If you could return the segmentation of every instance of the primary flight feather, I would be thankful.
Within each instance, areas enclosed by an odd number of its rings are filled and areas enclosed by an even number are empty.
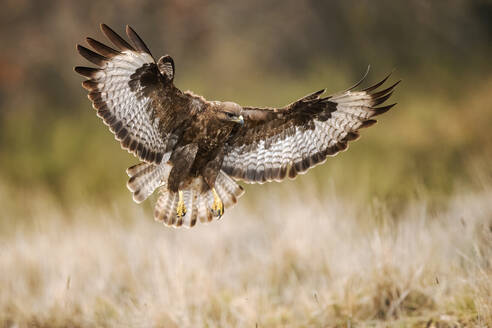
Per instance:
[[[78,52],[98,68],[75,67],[76,72],[88,78],[82,84],[89,92],[88,96],[98,114],[109,127],[123,148],[134,154],[142,162],[126,170],[130,178],[127,184],[136,202],[141,203],[159,188],[161,193],[155,206],[154,218],[174,227],[195,225],[197,221],[208,222],[223,215],[224,209],[233,205],[245,191],[234,180],[241,180],[248,183],[261,183],[295,177],[348,147],[348,142],[359,138],[359,129],[375,124],[374,117],[389,110],[395,104],[377,107],[389,98],[398,82],[382,90],[378,90],[388,78],[364,90],[355,91],[364,78],[350,89],[330,96],[323,96],[324,90],[317,91],[281,108],[243,107],[233,102],[209,101],[188,91],[182,92],[173,83],[175,72],[174,60],[167,54],[156,62],[146,45],[130,26],[125,27],[130,44],[106,25],[102,24],[100,28],[116,49],[107,46],[91,38],[86,39],[92,50],[78,44]]]

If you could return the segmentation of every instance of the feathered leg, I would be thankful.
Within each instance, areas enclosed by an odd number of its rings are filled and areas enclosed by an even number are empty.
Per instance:
[[[198,222],[208,222],[221,217],[224,213],[224,209],[233,206],[244,192],[243,188],[221,170],[218,175],[213,189],[204,189],[209,186],[201,177],[195,178],[192,182],[186,189],[174,192],[165,187],[161,187],[161,194],[156,204],[154,214],[155,219],[173,227],[178,227],[183,226],[188,227],[192,227]],[[180,208],[181,203],[184,214]],[[178,215],[181,211],[182,216]]]

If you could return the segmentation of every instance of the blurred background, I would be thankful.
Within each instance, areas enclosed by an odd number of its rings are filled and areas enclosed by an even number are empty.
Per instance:
[[[126,166],[136,162],[133,157],[120,149],[108,130],[96,116],[80,84],[83,79],[73,72],[73,66],[89,64],[75,52],[75,43],[84,44],[86,35],[106,42],[98,26],[102,21],[124,35],[124,24],[129,24],[140,34],[156,57],[167,53],[173,56],[177,65],[176,85],[183,90],[189,89],[210,99],[232,100],[244,105],[282,106],[310,92],[326,87],[328,93],[344,89],[359,79],[369,63],[372,68],[366,83],[374,83],[393,70],[393,80],[404,80],[391,100],[398,102],[394,110],[381,118],[377,127],[364,131],[362,139],[351,145],[349,152],[341,154],[299,180],[318,181],[321,190],[332,181],[337,189],[353,193],[352,186],[363,180],[373,195],[399,200],[422,188],[436,195],[448,194],[457,186],[474,184],[477,174],[490,174],[492,109],[492,6],[489,0],[436,2],[420,0],[403,2],[385,1],[265,1],[127,1],[111,2],[89,1],[7,1],[2,4],[0,36],[4,45],[0,55],[0,174],[4,187],[18,191],[41,188],[63,201],[75,200],[112,199],[120,193],[130,196],[124,187]],[[285,185],[276,188],[295,188]]]
[[[226,220],[242,217],[257,224],[272,219],[271,233],[275,234],[277,203],[266,201],[272,195],[295,197],[301,194],[319,204],[354,204],[356,212],[365,213],[371,208],[366,222],[377,225],[378,219],[399,220],[412,202],[426,203],[424,213],[436,213],[437,218],[450,207],[456,194],[479,193],[483,199],[476,211],[490,219],[491,212],[479,211],[488,202],[482,191],[492,187],[492,2],[488,0],[413,1],[314,1],[279,0],[221,1],[176,0],[172,1],[51,1],[3,0],[0,15],[0,165],[0,233],[4,257],[9,253],[14,264],[20,256],[18,245],[14,240],[51,222],[99,222],[109,215],[111,223],[127,232],[124,224],[138,220],[160,232],[154,238],[175,241],[176,231],[168,231],[153,222],[151,208],[155,199],[135,206],[127,189],[125,168],[138,162],[133,156],[122,150],[105,125],[96,116],[81,84],[83,79],[73,71],[73,66],[89,64],[77,54],[75,46],[89,36],[107,43],[98,26],[104,22],[122,35],[126,24],[131,25],[147,44],[155,57],[170,53],[176,64],[175,84],[182,90],[191,90],[210,100],[231,100],[243,105],[282,106],[323,87],[331,94],[353,85],[371,64],[366,87],[393,71],[390,81],[403,80],[390,100],[399,104],[380,118],[377,125],[362,132],[362,138],[344,152],[293,181],[276,184],[246,186],[246,194]],[[40,266],[39,260],[31,259],[29,270],[13,269],[11,277]],[[293,229],[292,236],[304,235],[307,241],[312,231]],[[11,307],[16,293],[0,306]],[[40,257],[51,253],[52,239]],[[207,236],[217,236],[212,223]],[[90,230],[89,238],[105,240]],[[282,280],[282,270],[276,269],[274,276]],[[234,239],[241,233],[235,230],[229,234]],[[469,250],[477,236],[470,235]],[[16,299],[21,304],[32,295]],[[33,283],[26,272],[26,286]],[[369,314],[363,318],[385,317]],[[442,255],[444,268],[448,255]],[[48,236],[59,236],[56,229]],[[303,257],[295,255],[293,263]],[[427,281],[438,279],[430,275]],[[488,288],[492,289],[488,275]]]

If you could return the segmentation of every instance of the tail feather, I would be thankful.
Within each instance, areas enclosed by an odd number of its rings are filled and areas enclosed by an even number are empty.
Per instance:
[[[146,162],[142,162],[127,168],[126,172],[129,177],[131,177],[135,175],[142,170],[149,166],[150,164]]]
[[[207,192],[200,195],[200,197],[198,207],[199,208],[198,213],[198,218],[200,222],[204,223],[212,221],[213,217],[212,211],[211,210],[211,206],[213,202],[213,195],[211,191],[207,191]]]
[[[155,206],[154,213],[154,218],[165,223],[169,225],[172,223],[168,222],[169,218],[174,217],[176,212],[173,213],[174,207],[174,199],[177,198],[177,194],[169,192],[162,192],[162,193],[157,202]]]
[[[178,193],[173,193],[172,196],[172,201],[170,202],[171,206],[170,207],[170,213],[168,213],[168,221],[169,225],[174,225],[178,226],[177,222],[178,220],[176,213],[176,211],[179,199]]]
[[[183,223],[186,225],[191,227],[195,225],[197,220],[198,214],[198,200],[199,198],[198,191],[194,190],[187,190],[185,194],[188,196],[185,200],[185,204],[186,204],[189,211],[190,211],[189,216],[184,217],[188,219]]]
[[[141,163],[127,169],[127,173],[130,177],[127,184],[128,189],[133,192],[133,198],[135,202],[140,203],[149,197],[154,191],[157,188],[166,182],[172,167],[170,164],[164,163],[157,165],[149,163]]]
[[[204,181],[201,177],[195,179],[183,192],[183,199],[186,209],[186,214],[180,219],[177,215],[177,210],[179,194],[171,191],[164,187],[161,188],[161,194],[156,204],[154,212],[154,218],[170,226],[177,227],[183,226],[188,227],[193,227],[198,221],[203,222],[209,222],[217,218],[212,213],[211,209],[214,199],[212,191],[208,190],[202,193]],[[222,200],[225,208],[231,207],[244,192],[243,188],[222,171],[220,171],[215,184],[215,188],[219,196]]]
[[[170,197],[170,193],[163,193],[158,199],[154,207],[154,217],[156,220],[163,221],[166,216],[166,214],[169,210],[168,209],[168,201]]]
[[[222,200],[224,207],[225,208],[229,207],[237,201],[235,198],[236,197],[232,194],[229,194],[223,185],[216,183],[215,186],[216,191],[221,200]]]
[[[237,202],[238,198],[244,194],[244,189],[239,185],[230,177],[222,171],[220,171],[217,177],[215,185],[217,191],[223,202],[225,207],[229,207],[233,205]]]

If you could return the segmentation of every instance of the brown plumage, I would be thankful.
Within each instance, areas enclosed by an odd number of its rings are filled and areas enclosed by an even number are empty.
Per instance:
[[[317,91],[281,108],[266,108],[244,107],[232,102],[209,101],[188,91],[183,92],[174,86],[175,67],[173,59],[166,54],[156,62],[142,39],[128,25],[126,31],[130,44],[103,23],[100,28],[117,49],[109,47],[91,38],[86,41],[94,50],[78,45],[79,54],[99,68],[75,67],[76,72],[88,78],[82,84],[89,92],[88,96],[98,114],[109,127],[122,147],[139,158],[142,162],[126,170],[130,178],[127,184],[136,202],[142,202],[158,188],[161,194],[155,207],[154,218],[172,226],[194,226],[198,220],[204,222],[221,216],[226,208],[234,204],[243,193],[243,188],[232,179],[242,180],[248,183],[261,183],[295,177],[348,147],[348,142],[359,138],[359,129],[375,124],[374,117],[388,111],[395,104],[377,107],[389,98],[398,82],[385,89],[378,91],[389,76],[373,86],[360,91],[354,91],[365,77],[350,89],[330,96],[322,96],[325,90]]]

